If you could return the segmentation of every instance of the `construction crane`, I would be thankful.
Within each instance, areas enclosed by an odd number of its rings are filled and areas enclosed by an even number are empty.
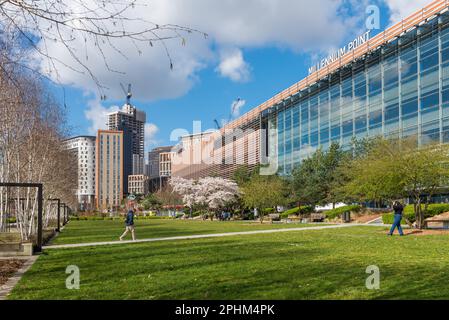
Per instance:
[[[233,102],[230,115],[229,116],[228,123],[230,123],[232,119],[232,118],[234,115],[235,111],[241,100],[240,96],[238,99]]]
[[[120,85],[123,91],[126,96],[126,103],[127,105],[131,105],[130,101],[132,96],[131,88],[131,84],[128,84],[128,88],[127,92],[123,84],[121,82]]]

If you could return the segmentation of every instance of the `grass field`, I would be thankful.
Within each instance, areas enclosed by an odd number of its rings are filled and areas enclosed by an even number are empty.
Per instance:
[[[449,299],[449,287],[447,283],[449,272],[449,235],[386,237],[386,227],[351,227],[351,228],[293,232],[183,241],[178,241],[51,250],[45,252],[25,275],[13,291],[9,299]],[[367,290],[364,282],[368,276],[365,272],[368,265],[378,265],[381,273],[381,290]],[[66,267],[73,264],[80,268],[81,286],[79,290],[69,290],[65,289]]]
[[[257,222],[241,221],[233,221],[227,222],[211,221],[171,220],[154,219],[156,220],[136,220],[136,238],[141,239],[182,236],[231,232],[249,231],[284,228],[298,228],[310,226],[306,224],[261,224]],[[71,221],[59,236],[51,244],[60,244],[83,243],[95,242],[116,241],[124,231],[124,221],[99,220],[101,221]],[[131,240],[130,233],[126,239]]]

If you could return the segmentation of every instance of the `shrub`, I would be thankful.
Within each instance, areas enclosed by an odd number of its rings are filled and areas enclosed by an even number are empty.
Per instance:
[[[275,209],[273,208],[266,208],[261,211],[266,215],[270,214],[275,212]]]
[[[346,206],[330,210],[324,213],[326,216],[326,218],[331,220],[336,218],[340,216],[345,212],[358,212],[361,210],[361,206],[357,205],[349,205],[351,206]]]
[[[17,222],[16,217],[12,217],[7,219],[7,223],[16,223]]]
[[[252,211],[250,212],[246,212],[243,216],[243,220],[254,220],[255,218],[254,212]]]
[[[427,217],[432,217],[436,215],[443,214],[441,213],[449,212],[449,204],[430,204],[428,207],[427,213],[424,215]],[[412,207],[411,209],[413,212],[413,206],[410,207]]]
[[[117,221],[125,219],[122,217],[107,217],[91,216],[89,217],[85,216],[83,217],[73,217],[69,220],[80,221]],[[148,220],[169,219],[173,219],[172,217],[164,216],[145,216],[147,217],[141,216],[137,216],[136,215],[135,220]]]
[[[427,212],[424,213],[424,219],[428,218],[441,214],[445,212],[449,212],[449,204],[430,204],[428,207]],[[412,223],[416,221],[415,217],[414,208],[413,204],[411,205],[407,205],[404,209],[404,217]],[[393,224],[394,220],[394,213],[387,213],[389,214],[384,214],[382,218],[384,224]],[[421,205],[423,211],[425,207],[426,206]],[[405,219],[403,219],[401,223],[405,223]]]
[[[164,220],[173,219],[173,217],[165,216],[145,216],[147,217],[141,216],[139,216],[135,219],[138,220]]]
[[[394,215],[393,213],[383,214],[382,219],[384,224],[393,224],[394,220]],[[401,222],[402,224],[406,224],[405,218],[406,219],[412,223],[415,221],[415,217],[414,213],[408,213],[404,212],[402,221]]]
[[[314,212],[313,211],[312,207],[308,206],[303,206],[299,207],[296,207],[288,210],[282,213],[281,216],[282,219],[286,219],[289,217],[287,216],[293,215],[308,214],[312,212]]]

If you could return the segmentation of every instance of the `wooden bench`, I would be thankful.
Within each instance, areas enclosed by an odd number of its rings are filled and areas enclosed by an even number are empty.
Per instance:
[[[268,216],[270,221],[280,221],[280,214],[269,214]]]

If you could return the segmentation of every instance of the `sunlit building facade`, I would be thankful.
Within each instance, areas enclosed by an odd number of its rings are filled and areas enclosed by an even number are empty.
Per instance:
[[[351,148],[353,139],[378,136],[403,138],[414,135],[418,136],[419,143],[424,144],[432,141],[449,142],[449,18],[445,13],[406,33],[386,45],[347,65],[306,89],[292,96],[290,100],[274,107],[270,121],[275,121],[278,129],[277,139],[279,172],[288,175],[294,167],[318,148],[327,149],[332,141],[338,142],[346,149]]]
[[[96,140],[96,136],[77,136],[64,141],[64,147],[72,152],[73,156],[77,159],[78,167],[77,174],[78,172],[78,187],[76,191],[78,202],[78,209],[82,211],[94,209],[95,205],[94,203],[95,193],[95,174]]]
[[[129,194],[134,195],[147,195],[149,192],[149,180],[148,176],[144,175],[132,175],[128,177],[128,190]]]
[[[224,127],[209,140],[213,147],[201,145],[212,157],[222,159],[212,165],[200,165],[192,164],[174,165],[173,171],[178,175],[186,177],[192,176],[192,169],[197,168],[193,177],[216,175],[228,177],[241,165],[267,164],[274,165],[280,175],[289,175],[295,167],[319,148],[326,150],[332,142],[337,142],[346,150],[351,149],[355,139],[378,136],[404,138],[410,136],[417,136],[420,145],[435,141],[443,143],[449,142],[449,17],[447,1],[437,0],[386,30],[370,38],[365,38],[356,47],[319,68],[312,68],[309,76],[273,97]],[[192,152],[181,143],[177,158]],[[226,139],[226,133],[238,130],[233,139]],[[230,163],[225,160],[230,158],[238,160]]]
[[[96,206],[98,210],[103,211],[109,210],[112,211],[117,210],[120,206],[124,196],[123,153],[124,155],[123,144],[123,131],[99,130],[96,141],[97,145],[96,146],[96,186],[95,191]]]

